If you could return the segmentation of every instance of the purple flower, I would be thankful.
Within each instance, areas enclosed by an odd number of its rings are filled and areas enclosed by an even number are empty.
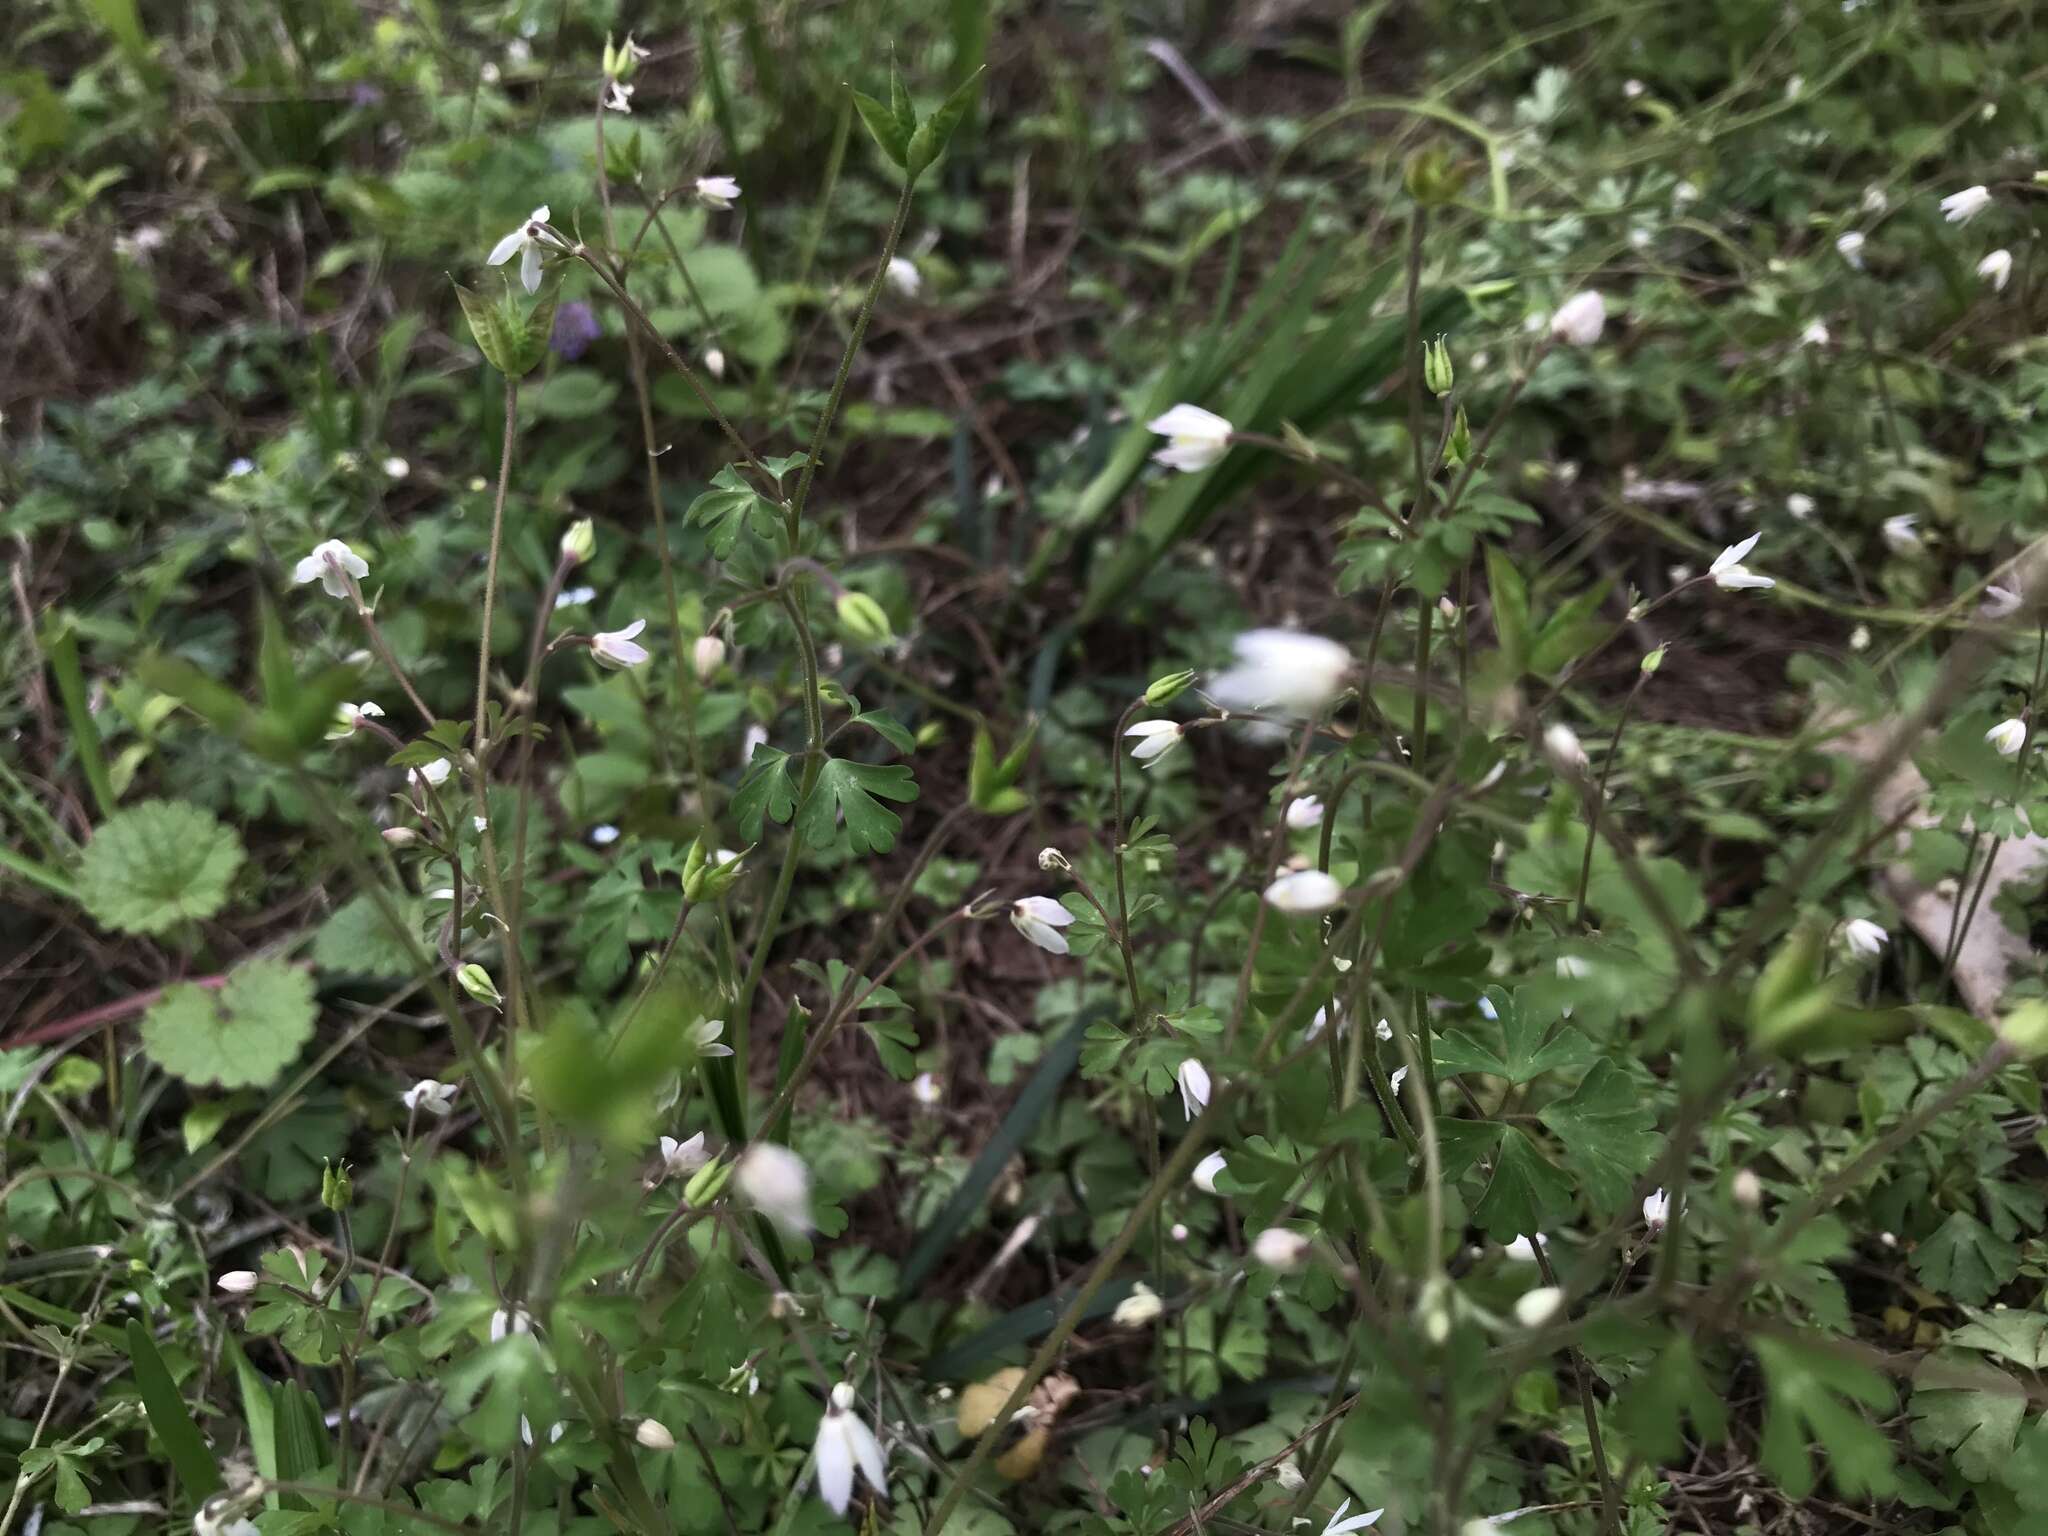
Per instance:
[[[352,88],[350,94],[351,104],[359,108],[366,108],[382,103],[384,93],[376,85],[366,82],[358,82]]]
[[[550,344],[553,351],[564,360],[573,361],[580,357],[591,343],[602,335],[602,328],[592,307],[580,300],[562,303],[557,311],[552,331]]]

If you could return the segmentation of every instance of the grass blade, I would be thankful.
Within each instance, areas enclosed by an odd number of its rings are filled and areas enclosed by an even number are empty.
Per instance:
[[[128,1352],[135,1379],[151,1425],[186,1492],[196,1501],[206,1498],[223,1486],[219,1471],[147,1329],[139,1319],[129,1319],[126,1331]]]
[[[86,689],[79,658],[75,631],[68,622],[59,619],[46,638],[46,648],[83,773],[103,819],[112,817],[117,805],[97,725],[88,706]]]

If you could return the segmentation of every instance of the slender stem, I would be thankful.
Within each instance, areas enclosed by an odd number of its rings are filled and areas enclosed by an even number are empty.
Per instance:
[[[1430,470],[1425,463],[1423,437],[1424,370],[1420,339],[1420,285],[1428,217],[1427,205],[1417,202],[1411,212],[1407,264],[1405,374],[1413,470],[1413,494],[1409,514],[1410,524],[1418,524],[1427,517],[1426,495]]]
[[[1114,810],[1112,851],[1117,912],[1115,934],[1121,954],[1131,1001],[1134,1027],[1142,1015],[1142,1006],[1134,959],[1126,891],[1124,836],[1123,749],[1124,732],[1134,717],[1146,704],[1141,696],[1127,707],[1117,721],[1110,744],[1113,770]]]
[[[1588,797],[1586,808],[1588,831],[1575,900],[1576,925],[1583,930],[1586,926],[1589,883],[1601,812],[1607,798],[1609,784],[1619,753],[1619,744],[1631,711],[1651,673],[1639,672],[1638,678],[1626,697],[1615,726],[1597,784]]]
[[[1614,1483],[1606,1455],[1595,1402],[1590,1385],[1590,1369],[1578,1345],[1572,1342],[1565,1347],[1573,1369],[1591,1456],[1595,1466],[1600,1490],[1600,1528],[1604,1534],[1619,1530],[1620,1494]],[[1546,1285],[1555,1288],[1558,1284],[1557,1277],[1541,1245],[1532,1240],[1532,1246]]]

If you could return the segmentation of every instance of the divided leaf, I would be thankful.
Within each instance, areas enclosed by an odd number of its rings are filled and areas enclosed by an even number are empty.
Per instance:
[[[919,791],[910,769],[902,764],[873,765],[828,757],[813,790],[800,810],[799,828],[807,843],[816,848],[831,842],[841,816],[854,852],[885,852],[893,847],[902,820],[880,803],[876,796],[901,803],[916,800]]]
[[[1604,1058],[1591,1069],[1571,1096],[1544,1107],[1539,1118],[1565,1145],[1568,1160],[1596,1209],[1604,1213],[1618,1207],[1628,1198],[1638,1177],[1649,1168],[1660,1147],[1652,1113],[1625,1071]]]

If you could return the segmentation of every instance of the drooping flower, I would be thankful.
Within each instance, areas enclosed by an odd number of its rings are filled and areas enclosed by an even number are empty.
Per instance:
[[[698,638],[693,644],[691,658],[693,671],[699,682],[708,682],[715,676],[724,663],[727,653],[726,643],[719,636],[707,634]]]
[[[511,1336],[532,1334],[533,1320],[531,1314],[522,1307],[516,1305],[509,1308],[500,1308],[493,1311],[488,1327],[489,1339],[495,1343]]]
[[[360,727],[364,720],[383,718],[385,713],[377,703],[369,701],[358,703],[345,702],[337,706],[333,725],[326,734],[326,740],[339,740],[353,735]]]
[[[253,1520],[243,1515],[232,1520],[226,1519],[227,1511],[234,1504],[235,1496],[225,1493],[218,1493],[207,1499],[195,1513],[192,1524],[194,1536],[258,1536],[259,1529]]]
[[[1583,774],[1589,766],[1588,757],[1580,740],[1574,731],[1562,722],[1556,722],[1545,729],[1543,736],[1544,751],[1556,771],[1569,777]]]
[[[1984,738],[2001,756],[2010,757],[2015,756],[2022,750],[2028,735],[2027,723],[2021,719],[2016,718],[2003,721],[1988,730]]]
[[[918,1074],[912,1081],[910,1089],[913,1100],[922,1107],[931,1108],[940,1103],[943,1097],[943,1089],[936,1075],[928,1070]]]
[[[1984,210],[1992,200],[1991,195],[1984,185],[1978,184],[1941,198],[1940,208],[1946,221],[1953,224],[1966,224]]]
[[[634,1439],[642,1447],[658,1451],[669,1451],[675,1448],[676,1443],[672,1433],[664,1424],[654,1418],[642,1418],[634,1428]]]
[[[1157,1293],[1143,1282],[1134,1283],[1132,1292],[1113,1309],[1112,1322],[1121,1327],[1141,1327],[1157,1319],[1163,1313],[1163,1303]]]
[[[1377,1509],[1346,1517],[1350,1502],[1348,1498],[1341,1502],[1324,1528],[1321,1536],[1348,1536],[1348,1533],[1373,1526],[1384,1513],[1384,1509]]]
[[[695,182],[695,194],[702,203],[715,209],[726,210],[742,195],[738,181],[729,176],[698,177]]]
[[[2024,605],[2023,593],[1996,585],[1987,585],[1983,590],[1980,605],[1980,614],[1987,619],[1996,620],[2009,617]]]
[[[1263,893],[1264,899],[1278,910],[1291,915],[1313,915],[1325,912],[1339,904],[1343,898],[1344,888],[1334,877],[1320,870],[1308,869],[1283,873],[1267,886]]]
[[[1234,425],[1222,417],[1193,404],[1179,403],[1146,424],[1148,430],[1168,438],[1168,444],[1153,455],[1155,461],[1181,472],[1193,473],[1205,470],[1222,458],[1229,448]]]
[[[1303,831],[1318,827],[1324,819],[1324,805],[1317,796],[1304,796],[1293,799],[1286,808],[1285,815],[1286,824],[1291,830]]]
[[[1811,517],[1817,507],[1815,499],[1809,495],[1802,493],[1791,493],[1786,500],[1786,512],[1796,520],[1803,521]]]
[[[1544,1286],[1532,1290],[1519,1297],[1515,1304],[1516,1317],[1523,1327],[1532,1329],[1540,1327],[1552,1320],[1563,1306],[1564,1294],[1560,1287]]]
[[[681,1141],[666,1135],[660,1137],[658,1145],[661,1162],[661,1171],[658,1177],[662,1179],[687,1175],[704,1166],[709,1160],[704,1133],[700,1131]]]
[[[317,545],[309,555],[296,563],[293,576],[294,583],[299,586],[318,579],[329,596],[348,597],[350,593],[350,578],[359,579],[367,574],[368,564],[342,540],[327,540]]]
[[[607,92],[604,103],[607,110],[626,115],[632,114],[631,99],[636,87],[618,80],[614,79],[607,82]]]
[[[1916,552],[1924,548],[1924,542],[1917,530],[1917,516],[1910,514],[1900,514],[1885,520],[1881,528],[1881,536],[1888,547],[1895,553],[1903,555]]]
[[[1074,915],[1051,897],[1032,896],[1018,899],[1011,904],[1010,920],[1019,933],[1032,944],[1053,954],[1064,955],[1070,953],[1068,942],[1061,930],[1076,921]]]
[[[1660,1231],[1667,1225],[1671,1207],[1671,1200],[1666,1190],[1660,1187],[1643,1200],[1641,1209],[1645,1225],[1652,1233]]]
[[[1196,1164],[1191,1176],[1193,1182],[1201,1190],[1212,1195],[1216,1193],[1215,1180],[1228,1167],[1225,1155],[1220,1152],[1212,1152],[1204,1157]]]
[[[1852,231],[1841,235],[1835,243],[1838,253],[1846,263],[1856,270],[1863,270],[1865,266],[1864,250],[1866,243],[1866,236],[1860,232]]]
[[[717,381],[725,376],[727,361],[722,349],[713,346],[706,349],[702,355],[702,359],[707,372]]]
[[[541,280],[543,251],[554,248],[556,242],[545,227],[550,217],[550,209],[545,205],[535,209],[526,221],[499,241],[487,258],[487,265],[500,266],[517,254],[520,258],[520,280],[526,291],[533,294],[538,288]]]
[[[1318,712],[1338,694],[1354,664],[1349,650],[1334,640],[1299,631],[1264,628],[1241,633],[1233,640],[1234,666],[1210,679],[1207,691],[1223,708],[1237,710],[1273,709],[1291,715],[1304,716]]]
[[[753,1142],[739,1160],[735,1177],[740,1192],[758,1209],[792,1231],[808,1231],[811,1227],[808,1170],[801,1158],[787,1148],[774,1143]]]
[[[1976,273],[1982,279],[1990,283],[1995,292],[2003,292],[2010,278],[2014,260],[2008,250],[2000,249],[1987,254],[1977,265]]]
[[[866,1422],[853,1412],[857,1398],[851,1384],[843,1381],[832,1387],[826,1411],[820,1421],[814,1448],[820,1495],[835,1514],[843,1515],[851,1501],[856,1469],[877,1493],[887,1497],[886,1466],[878,1440]]]
[[[1842,939],[1850,954],[1859,959],[1873,959],[1880,956],[1889,942],[1890,935],[1880,924],[1865,918],[1854,918],[1845,923],[1842,930]]]
[[[402,1105],[410,1111],[426,1114],[438,1118],[447,1118],[452,1112],[454,1099],[460,1084],[440,1082],[429,1077],[419,1081],[400,1095]]]
[[[1148,766],[1172,750],[1182,739],[1182,726],[1177,722],[1161,719],[1137,721],[1124,732],[1125,736],[1141,738],[1131,750],[1132,757],[1140,763]]]
[[[625,668],[640,665],[648,660],[649,654],[645,648],[636,643],[634,639],[645,627],[645,620],[635,620],[621,630],[597,633],[592,637],[591,646],[594,658],[599,664],[613,668]]]
[[[1831,333],[1824,322],[1816,320],[1809,323],[1801,332],[1798,343],[1803,346],[1827,346],[1831,340]]]
[[[1288,1229],[1275,1227],[1262,1230],[1254,1239],[1252,1247],[1253,1258],[1266,1267],[1281,1272],[1287,1272],[1297,1268],[1306,1257],[1311,1247],[1310,1239]]]
[[[423,796],[429,788],[439,786],[449,778],[453,766],[450,760],[440,756],[410,770],[409,777],[415,789]]]
[[[215,1281],[216,1289],[231,1295],[243,1295],[254,1291],[260,1283],[258,1272],[247,1270],[223,1272]]]
[[[1404,1066],[1396,1069],[1389,1077],[1389,1085],[1392,1092],[1398,1095],[1408,1075],[1409,1069]]]
[[[1556,340],[1570,346],[1589,347],[1598,342],[1604,328],[1606,313],[1603,297],[1596,291],[1587,290],[1579,293],[1566,301],[1550,318],[1550,332]]]
[[[922,283],[921,273],[913,262],[901,256],[892,256],[888,263],[885,272],[885,280],[892,290],[904,298],[914,299],[918,296]]]
[[[1176,1072],[1176,1079],[1186,1118],[1191,1121],[1208,1105],[1213,1087],[1210,1075],[1199,1059],[1188,1057],[1182,1061]]]
[[[1767,589],[1775,585],[1775,579],[1752,572],[1742,563],[1761,537],[1759,531],[1734,545],[1725,548],[1710,565],[1709,574],[1717,586],[1726,590],[1755,589]]]
[[[1548,1240],[1546,1235],[1538,1233],[1532,1236],[1526,1234],[1518,1235],[1513,1241],[1504,1246],[1503,1252],[1512,1262],[1535,1263],[1538,1247],[1547,1250]]]

